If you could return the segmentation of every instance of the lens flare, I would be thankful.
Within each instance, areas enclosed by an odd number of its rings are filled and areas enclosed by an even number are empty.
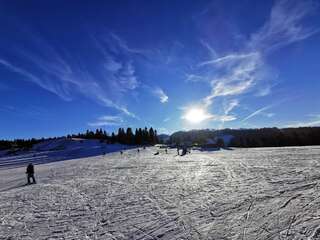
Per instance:
[[[212,116],[208,113],[204,110],[206,109],[198,108],[190,108],[192,109],[188,109],[185,114],[182,118],[186,120],[191,123],[199,123],[206,120],[210,119]]]

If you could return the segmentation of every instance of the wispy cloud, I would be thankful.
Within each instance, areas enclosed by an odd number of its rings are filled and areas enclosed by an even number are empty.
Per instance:
[[[253,49],[258,49],[263,52],[277,49],[290,44],[296,42],[303,40],[311,36],[319,31],[320,29],[317,28],[307,27],[303,25],[303,20],[315,11],[318,6],[315,1],[300,1],[284,0],[276,1],[276,2],[271,11],[269,19],[260,30],[252,35],[249,43],[249,47]]]
[[[309,117],[311,119],[304,121],[299,121],[291,123],[285,126],[288,127],[305,127],[320,126],[320,114],[310,114]]]
[[[224,104],[224,112],[226,115],[239,105],[239,101],[236,99],[234,99]]]
[[[237,117],[233,115],[212,115],[212,116],[211,120],[216,121],[222,122],[226,122],[233,121],[237,119]]]
[[[24,34],[25,40],[28,44],[28,50],[23,46],[18,44],[15,51],[15,60],[0,55],[0,66],[20,75],[22,80],[33,82],[40,87],[59,96],[63,100],[70,101],[81,95],[91,99],[107,107],[113,108],[128,116],[137,118],[134,113],[130,112],[122,102],[122,96],[128,92],[135,90],[139,85],[135,71],[134,61],[131,55],[135,51],[127,46],[124,41],[114,35],[110,36],[107,42],[103,40],[92,40],[88,42],[88,48],[98,56],[96,66],[87,63],[91,60],[84,57],[77,57],[74,52],[69,52],[65,50],[57,49],[42,37],[30,31]]]
[[[124,120],[119,116],[113,116],[105,115],[107,116],[102,116],[97,119],[97,121],[88,123],[88,125],[94,127],[111,126],[116,126],[120,125],[124,123]]]
[[[47,119],[51,119],[52,117],[49,111],[38,106],[30,105],[18,106],[4,105],[0,105],[0,112],[10,113],[15,115],[21,117],[25,118],[26,117],[34,119],[41,119],[39,120]]]
[[[199,73],[195,73],[189,74],[189,81],[195,80],[196,81],[211,75],[210,85],[211,89],[211,93],[202,99],[203,104],[207,107],[211,106],[216,98],[228,98],[251,93],[252,97],[262,97],[272,93],[272,89],[275,84],[269,80],[278,78],[270,69],[266,61],[271,51],[305,39],[311,36],[319,31],[319,29],[305,27],[303,20],[312,13],[315,4],[311,1],[297,1],[281,0],[275,2],[268,19],[261,28],[250,36],[249,40],[245,42],[241,50],[218,57],[215,50],[206,42],[201,43],[208,51],[208,55],[212,58],[198,64]],[[242,121],[245,121],[266,110],[267,109],[263,108],[251,114]],[[233,109],[241,104],[238,103],[230,108]]]
[[[217,56],[217,54],[213,47],[206,41],[203,39],[201,39],[200,42],[209,52],[209,53],[212,58],[216,58]]]
[[[164,91],[160,88],[156,88],[153,92],[159,99],[161,103],[165,103],[168,102],[169,98]]]
[[[254,86],[255,86],[260,76],[259,68],[263,63],[262,58],[259,52],[253,52],[246,54],[233,54],[229,55],[209,61],[201,63],[200,66],[208,66],[216,70],[219,74],[211,80],[211,85],[212,87],[211,94],[204,98],[203,100],[206,106],[210,106],[213,102],[214,98],[221,97],[231,96],[235,96],[243,94],[247,92]]]
[[[264,107],[263,107],[255,111],[243,119],[242,122],[244,122],[260,114],[273,107],[275,105],[269,105]],[[274,115],[272,114],[268,116],[272,117]]]
[[[168,117],[164,119],[163,122],[167,122],[171,120],[171,119],[172,118]]]
[[[133,61],[133,57],[139,53],[138,50],[134,50],[130,49],[126,43],[118,36],[113,33],[110,34],[99,39],[95,36],[91,36],[95,45],[99,52],[103,55],[104,59],[103,65],[104,67],[103,75],[107,78],[109,82],[112,82],[113,87],[114,91],[125,92],[129,90],[134,90],[139,86],[139,82],[135,73],[135,67]]]
[[[186,80],[184,81],[189,82],[210,82],[206,76],[204,76],[197,74],[186,74],[185,77],[186,75]]]

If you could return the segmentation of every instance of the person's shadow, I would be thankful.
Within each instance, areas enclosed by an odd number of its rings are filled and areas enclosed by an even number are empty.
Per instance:
[[[10,191],[10,190],[22,188],[30,185],[34,185],[31,183],[32,184],[27,183],[23,183],[21,184],[21,183],[19,184],[5,188],[3,188],[1,189],[0,187],[0,192],[3,192]]]

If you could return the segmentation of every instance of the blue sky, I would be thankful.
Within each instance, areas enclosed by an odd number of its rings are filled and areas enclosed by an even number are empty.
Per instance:
[[[110,132],[119,127],[154,127],[163,133],[171,133],[178,130],[205,128],[239,128],[309,126],[320,125],[320,1],[214,1],[86,1],[23,1],[9,0],[0,2],[0,138],[19,138],[57,136],[101,127]]]

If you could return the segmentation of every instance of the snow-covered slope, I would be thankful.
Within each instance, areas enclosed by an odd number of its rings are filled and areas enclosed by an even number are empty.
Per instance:
[[[97,140],[74,139],[60,138],[56,139],[45,141],[35,145],[31,151],[21,152],[17,152],[16,155],[6,155],[5,152],[0,156],[0,168],[10,168],[19,166],[23,166],[30,162],[38,164],[81,158],[100,155],[107,153],[118,151],[130,148],[124,145],[118,144],[106,144],[105,142]]]
[[[176,149],[169,149],[168,155],[161,149],[159,155],[152,155],[159,149],[153,148],[141,149],[140,154],[134,149],[125,151],[122,156],[119,152],[73,161],[62,161],[36,166],[38,184],[25,186],[24,168],[6,169],[0,170],[0,239],[133,239],[140,240],[163,239],[167,240],[182,239],[320,239],[320,195],[319,191],[320,171],[320,147],[303,147],[301,148],[267,148],[226,150],[214,152],[193,152],[182,157],[176,155]]]

